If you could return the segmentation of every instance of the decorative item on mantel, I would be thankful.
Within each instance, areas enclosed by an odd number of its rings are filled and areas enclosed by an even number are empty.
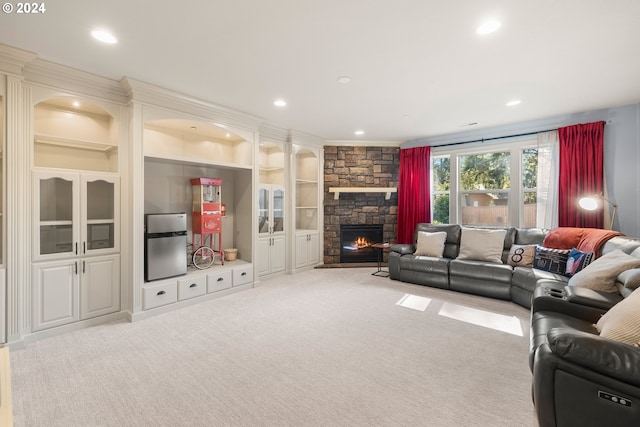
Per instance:
[[[222,266],[224,263],[224,251],[222,248],[222,223],[221,219],[225,210],[224,206],[221,202],[221,191],[222,179],[218,178],[194,178],[190,180],[192,187],[193,198],[192,209],[192,243],[194,248],[198,247],[193,252],[193,265],[197,268],[202,269],[210,267],[214,263],[216,255],[220,257]],[[196,235],[199,235],[199,244],[196,243]],[[217,236],[217,242],[218,250],[216,247],[215,236]],[[209,243],[207,246],[207,237],[209,237]]]
[[[334,193],[334,199],[338,201],[340,193],[385,193],[385,199],[389,200],[392,192],[397,192],[397,187],[330,187],[329,190],[330,193]]]

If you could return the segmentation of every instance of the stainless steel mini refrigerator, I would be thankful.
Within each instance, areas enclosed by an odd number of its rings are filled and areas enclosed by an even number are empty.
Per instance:
[[[172,213],[168,214],[145,214],[145,281],[150,281],[187,274],[187,230],[186,213]]]

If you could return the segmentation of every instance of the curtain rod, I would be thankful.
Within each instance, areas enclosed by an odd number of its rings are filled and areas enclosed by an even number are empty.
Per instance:
[[[460,142],[450,143],[431,146],[434,148],[452,146],[467,144],[479,142],[483,143],[486,141],[498,140],[502,139],[519,137],[524,136],[535,135],[539,133],[554,131],[558,131],[558,127],[554,129],[550,129],[532,132],[523,133],[496,137],[487,138],[483,138],[474,140]]]
[[[486,141],[498,140],[502,139],[519,137],[524,136],[528,136],[546,132],[556,131],[560,128],[553,128],[555,129],[550,129],[532,132],[523,133],[496,137],[487,138],[483,138],[474,140],[459,142],[443,144],[431,146],[433,148],[452,146],[474,143],[479,142],[483,143]],[[606,126],[607,123],[611,123],[611,119],[606,121],[604,121]]]

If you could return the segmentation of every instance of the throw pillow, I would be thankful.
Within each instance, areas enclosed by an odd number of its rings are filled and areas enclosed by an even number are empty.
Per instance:
[[[533,267],[537,269],[561,275],[566,276],[567,262],[570,250],[556,249],[539,246],[536,246],[536,250]]]
[[[635,269],[630,269],[623,272],[618,275],[616,280],[622,284],[625,288],[629,289],[634,290],[640,286],[640,268],[633,268]]]
[[[568,284],[570,286],[580,286],[599,291],[617,293],[618,291],[615,282],[618,275],[624,271],[640,266],[640,259],[631,256],[625,253],[621,250],[615,250],[598,258],[570,278]]]
[[[596,327],[602,337],[620,341],[632,345],[637,345],[640,341],[640,291],[636,290],[626,298],[615,305],[604,314],[597,322]]]
[[[495,263],[502,263],[502,256],[506,234],[506,230],[502,229],[484,229],[462,228],[460,248],[458,259],[463,259],[492,262]]]
[[[532,267],[535,256],[536,249],[536,245],[523,245],[513,244],[510,249],[510,251],[507,259],[507,263],[513,266]]]
[[[574,248],[569,253],[567,262],[566,267],[566,276],[572,276],[578,272],[591,263],[594,257],[594,252],[584,252]]]
[[[420,256],[442,257],[444,250],[445,241],[447,236],[447,232],[434,232],[432,233],[423,231],[419,231],[417,236],[416,249],[413,255]]]

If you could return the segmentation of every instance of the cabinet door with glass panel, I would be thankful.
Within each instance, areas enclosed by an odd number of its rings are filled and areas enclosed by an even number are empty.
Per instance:
[[[84,174],[55,171],[39,171],[34,173],[34,216],[33,251],[34,259],[56,259],[117,252],[119,248],[119,177],[108,174]]]
[[[260,184],[258,190],[258,228],[259,236],[265,236],[273,234],[280,234],[284,232],[285,228],[285,217],[284,213],[285,205],[285,190],[283,186],[271,184]]]

